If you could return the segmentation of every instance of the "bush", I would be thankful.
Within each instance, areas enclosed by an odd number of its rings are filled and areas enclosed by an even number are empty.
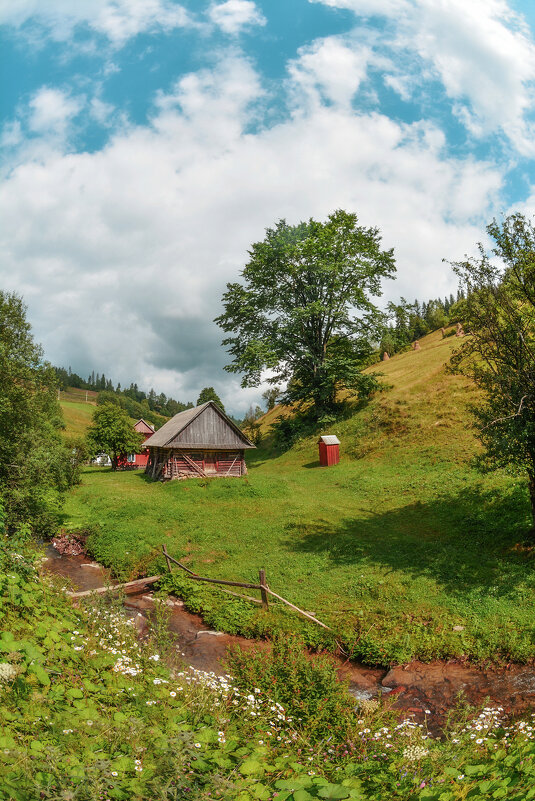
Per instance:
[[[315,655],[313,660],[306,651],[303,640],[297,635],[277,634],[268,649],[263,651],[244,651],[238,647],[229,651],[227,663],[236,685],[242,689],[250,692],[252,688],[258,688],[285,708],[286,714],[290,715],[297,730],[306,730],[308,739],[312,742],[333,736],[333,721],[336,721],[336,737],[345,739],[354,723],[354,699],[349,695],[346,683],[339,682],[333,661],[327,656]]]

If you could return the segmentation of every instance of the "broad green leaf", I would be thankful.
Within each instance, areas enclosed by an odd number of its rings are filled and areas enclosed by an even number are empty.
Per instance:
[[[28,672],[32,673],[38,678],[39,682],[43,685],[50,685],[50,679],[48,674],[45,670],[40,663],[36,662],[28,666]]]
[[[38,740],[33,740],[30,744],[30,749],[34,750],[35,751],[41,751],[44,749],[44,745]]]
[[[318,791],[318,797],[326,799],[345,799],[349,798],[349,791],[345,788],[340,785],[331,784],[326,786],[321,787]]]
[[[294,792],[292,797],[294,801],[310,801],[313,797],[307,790],[303,789],[299,789]]]
[[[239,770],[243,775],[262,775],[264,772],[264,768],[261,763],[253,759],[246,760],[240,765]]]

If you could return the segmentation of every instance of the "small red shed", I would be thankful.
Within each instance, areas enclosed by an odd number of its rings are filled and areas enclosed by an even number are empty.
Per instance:
[[[319,442],[319,452],[320,466],[330,466],[339,463],[339,449],[340,441],[335,435],[325,435],[320,437]]]

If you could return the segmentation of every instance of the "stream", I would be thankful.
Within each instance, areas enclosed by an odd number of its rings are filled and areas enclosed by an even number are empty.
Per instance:
[[[418,723],[426,719],[431,731],[438,731],[461,691],[469,704],[480,705],[488,699],[491,706],[502,706],[506,714],[514,716],[535,709],[535,666],[514,664],[503,667],[479,667],[455,660],[424,663],[416,661],[387,669],[369,667],[337,657],[339,677],[349,681],[350,692],[358,699],[367,699],[386,694],[392,699],[392,706],[401,712],[403,717],[412,716]],[[170,598],[169,603],[169,630],[175,635],[176,645],[183,662],[199,670],[224,674],[223,660],[228,646],[238,644],[244,651],[262,647],[261,642],[209,630],[201,616],[190,613],[185,609],[181,600]],[[72,556],[60,554],[52,545],[48,545],[43,568],[46,572],[65,577],[76,591],[90,590],[112,583],[109,572],[83,555]],[[126,594],[124,602],[125,613],[135,620],[136,627],[141,637],[149,631],[149,619],[155,605],[151,588],[138,586]]]

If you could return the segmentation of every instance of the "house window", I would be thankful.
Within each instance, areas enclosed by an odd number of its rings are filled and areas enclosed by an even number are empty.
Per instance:
[[[133,464],[131,463],[135,463],[136,455],[137,454],[128,454],[127,458],[127,462]]]

